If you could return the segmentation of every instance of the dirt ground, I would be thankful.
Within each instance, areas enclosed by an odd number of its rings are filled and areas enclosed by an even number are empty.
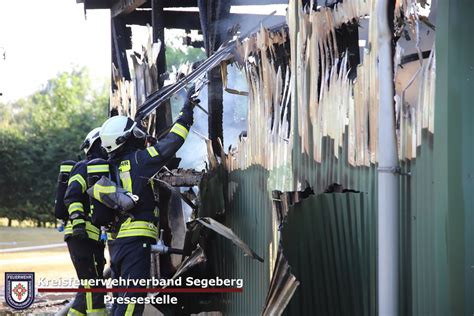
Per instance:
[[[4,253],[0,252],[0,315],[53,315],[74,295],[68,294],[63,294],[59,295],[53,294],[42,295],[41,293],[36,293],[34,305],[26,312],[14,314],[12,309],[6,307],[4,296],[5,272],[35,272],[35,285],[37,290],[40,278],[44,278],[52,280],[59,278],[74,278],[75,274],[65,242],[64,246],[47,249]],[[31,228],[9,227],[0,227],[0,250],[13,248],[37,246],[62,243],[63,235],[55,230],[48,228]]]
[[[35,272],[35,288],[37,289],[40,278],[45,278],[49,280],[76,278],[75,272],[65,243],[61,246],[52,248],[26,251],[2,252],[2,250],[8,249],[60,244],[63,242],[63,235],[52,228],[40,228],[0,227],[0,316],[7,315],[23,315],[46,316],[53,315],[64,307],[67,303],[73,299],[74,294],[66,293],[40,293],[36,292],[34,304],[25,311],[15,311],[7,306],[5,302],[5,279],[5,272]],[[148,316],[155,315],[162,315],[154,308],[147,305],[144,315]],[[107,250],[105,258],[109,261]]]

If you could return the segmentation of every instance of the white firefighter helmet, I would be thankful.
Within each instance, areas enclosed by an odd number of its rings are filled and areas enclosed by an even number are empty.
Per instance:
[[[113,116],[104,122],[100,130],[100,137],[102,141],[102,145],[109,154],[122,146],[130,137],[133,133],[136,137],[140,138],[146,136],[146,133],[143,132],[131,118],[124,116]]]
[[[99,135],[100,127],[96,127],[98,128],[95,128],[88,133],[81,146],[80,149],[83,149],[86,155],[92,147],[95,142],[100,139]]]

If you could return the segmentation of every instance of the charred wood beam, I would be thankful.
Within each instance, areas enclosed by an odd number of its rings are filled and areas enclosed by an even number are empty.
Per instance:
[[[203,33],[205,46],[207,55],[210,57],[229,36],[227,30],[230,25],[228,19],[230,12],[230,2],[225,0],[214,0],[210,1],[202,0],[198,0],[200,20]],[[209,137],[212,142],[212,146],[215,153],[220,154],[220,149],[219,138],[224,145],[223,132],[223,86],[221,73],[219,67],[209,71],[208,76],[209,81],[208,92],[208,102],[209,114],[208,119],[209,133]]]
[[[112,47],[112,62],[117,68],[119,72],[120,76],[126,80],[131,80],[130,72],[126,55],[126,50],[131,48],[131,29],[125,25],[124,21],[119,17],[111,19]]]
[[[107,9],[111,8],[112,4],[112,1],[110,0],[78,0],[77,3],[84,3],[84,8],[85,10],[94,9]]]
[[[111,11],[111,17],[115,17],[123,15],[126,15],[132,12],[137,8],[144,4],[147,0],[119,0],[112,4],[112,5],[110,9]]]
[[[163,87],[163,78],[162,74],[166,73],[166,57],[165,52],[166,48],[165,43],[165,28],[164,21],[163,0],[152,0],[152,13],[153,41],[154,43],[161,42],[161,48],[159,53],[157,57],[156,63],[158,72],[159,84],[159,88]],[[156,130],[158,135],[171,124],[172,120],[171,110],[170,103],[166,102],[163,106],[159,107],[156,112]]]
[[[180,1],[172,0],[163,0],[163,6],[164,8],[175,7],[197,7],[197,0],[178,0]],[[151,1],[147,1],[146,3],[141,6],[141,8],[152,8]]]
[[[173,10],[165,10],[163,13],[163,24],[165,28],[170,29],[201,30],[201,25],[199,16],[199,12],[192,12]],[[229,14],[226,23],[228,27],[224,29],[227,33],[227,29],[234,25],[240,25],[240,29],[241,33],[245,33],[257,23],[245,23],[249,21],[260,21],[267,17],[266,15],[250,14]],[[131,25],[140,25],[144,26],[152,24],[152,10],[136,10],[124,17],[125,23]],[[285,21],[285,17],[281,16],[275,16],[267,18],[263,26],[271,26]]]
[[[209,114],[208,118],[209,134],[209,138],[212,142],[213,151],[219,156],[221,152],[220,147],[218,140],[219,138],[223,144],[224,143],[223,134],[223,86],[220,68],[216,67],[208,72],[209,85],[208,88],[208,108]]]
[[[163,11],[163,20],[159,23],[163,24],[164,28],[171,29],[187,29],[200,30],[201,28],[198,12],[169,11]],[[127,24],[138,25],[142,25],[144,26],[152,24],[152,10],[135,10],[135,11],[126,16],[125,20]]]
[[[259,0],[257,4],[255,0],[233,0],[232,3],[233,7],[235,5],[254,5],[258,4],[259,5],[278,4],[288,4],[289,1],[287,0]]]
[[[125,24],[130,25],[139,25],[144,26],[153,24],[152,23],[152,10],[136,10],[124,17]]]
[[[113,16],[124,14],[128,14],[138,7],[145,8],[151,8],[151,1],[141,0],[140,1],[126,0],[115,1],[111,0],[77,0],[78,3],[84,3],[84,9],[113,9]],[[181,0],[178,2],[175,0],[163,0],[163,7],[167,8],[174,7],[198,7],[197,0]],[[258,5],[278,4],[288,4],[288,0],[259,0]],[[256,4],[254,0],[234,0],[231,5],[254,5]]]
[[[419,60],[419,56],[420,57],[418,53],[415,53],[404,56],[402,56],[400,63],[401,67],[402,66],[407,63]],[[429,58],[430,54],[431,54],[431,50],[427,50],[429,51],[422,51],[422,58],[424,59]]]
[[[349,78],[354,79],[357,75],[357,66],[360,62],[360,57],[358,39],[359,41],[358,23],[346,23],[336,30],[336,39],[338,47],[338,55],[343,56],[347,52],[348,56]],[[341,63],[337,66],[340,67]]]
[[[191,41],[187,43],[187,45],[195,48],[204,48],[204,41]]]
[[[172,186],[179,187],[191,187],[199,185],[204,172],[196,171],[192,169],[176,169],[169,172],[171,173],[164,173],[160,174],[159,179],[166,182]]]
[[[163,5],[163,0],[151,0],[152,12],[151,19],[153,43],[161,42],[161,48],[157,57],[156,64],[157,67],[159,88],[163,88],[162,74],[166,72],[165,39],[165,33]],[[171,227],[169,223],[170,208],[179,208],[181,211],[181,201],[172,198],[172,192],[162,187],[157,188],[159,198],[158,207],[160,211],[159,217],[160,223],[160,228],[163,229],[163,239],[166,244],[171,245]],[[172,120],[170,103],[168,101],[156,109],[156,113],[155,130],[157,135],[170,124]],[[174,273],[170,255],[161,255],[159,259],[160,273],[160,277],[169,277]]]

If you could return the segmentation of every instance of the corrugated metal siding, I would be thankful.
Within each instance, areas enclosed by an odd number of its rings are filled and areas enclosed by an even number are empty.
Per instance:
[[[351,115],[342,135],[336,134],[338,147],[334,147],[334,137],[311,137],[314,125],[307,123],[303,134],[299,132],[308,112],[300,112],[298,105],[291,108],[293,138],[288,146],[266,151],[261,146],[272,146],[271,138],[259,138],[271,133],[264,128],[265,117],[260,112],[263,104],[254,101],[253,107],[256,112],[252,117],[256,126],[265,131],[265,135],[249,134],[248,144],[240,144],[236,165],[244,170],[233,169],[228,179],[238,189],[226,207],[225,223],[266,260],[263,265],[247,260],[233,247],[221,245],[220,252],[229,263],[218,267],[219,272],[246,280],[245,295],[233,294],[224,312],[231,315],[257,315],[262,308],[269,281],[273,229],[271,197],[271,190],[303,190],[308,183],[318,195],[334,182],[346,188],[357,190],[364,196],[362,206],[337,199],[318,204],[306,202],[326,196],[311,198],[295,206],[288,215],[295,221],[284,226],[284,230],[293,231],[284,249],[284,253],[298,280],[304,282],[306,278],[312,280],[301,285],[288,308],[288,314],[296,315],[344,313],[348,311],[366,315],[375,314],[377,309],[376,248],[377,169],[372,160],[366,159],[364,150],[375,135],[366,122],[375,122],[372,116],[359,118],[365,134],[351,127]],[[436,212],[435,200],[444,192],[436,192],[434,166],[444,159],[433,154],[434,74],[434,54],[422,72],[419,97],[415,105],[405,107],[408,112],[400,114],[399,146],[402,171],[411,175],[400,175],[400,310],[402,315],[436,315],[448,301],[441,293],[446,293],[447,273],[458,276],[452,265],[445,271],[447,261],[458,263],[446,256],[446,222],[443,212]],[[343,233],[348,226],[359,227],[362,249],[349,248],[340,242],[347,236]],[[353,148],[362,145],[355,153],[362,153],[364,163],[354,165]],[[328,125],[335,122],[330,120],[331,109],[320,118]],[[282,157],[286,163],[271,164],[266,162]],[[350,258],[358,258],[359,267],[348,264]],[[303,212],[311,212],[309,218],[296,218]],[[367,260],[367,266],[361,267],[362,260]],[[355,134],[361,141],[354,142]],[[361,217],[348,217],[359,213]],[[351,132],[352,142],[347,141]],[[290,157],[282,156],[289,151]]]
[[[432,304],[435,299],[436,278],[435,267],[435,225],[433,175],[433,135],[426,130],[422,130],[422,144],[417,150],[417,158],[409,161],[402,162],[402,171],[411,175],[400,176],[400,297],[401,309],[404,315],[435,315],[436,304]]]
[[[234,170],[228,176],[228,185],[233,187],[231,196],[226,204],[226,210],[223,223],[232,229],[238,236],[266,260],[263,264],[244,257],[239,249],[230,245],[228,241],[218,237],[216,244],[217,260],[215,267],[219,276],[244,278],[245,289],[243,294],[230,294],[222,308],[226,315],[258,315],[262,310],[270,281],[271,261],[276,253],[271,251],[275,245],[272,215],[271,191],[277,189],[270,186],[270,178],[277,176],[259,166],[252,166],[244,170]],[[347,140],[344,136],[344,146],[339,151],[339,159],[335,159],[332,139],[324,137],[322,141],[324,147],[322,163],[316,163],[306,156],[294,154],[299,152],[296,145],[293,153],[295,178],[303,184],[308,182],[317,194],[323,192],[328,185],[337,182],[348,188],[361,191],[364,198],[357,203],[348,200],[348,205],[339,205],[339,200],[328,210],[330,215],[354,209],[358,217],[347,217],[348,224],[361,231],[355,235],[359,240],[362,253],[354,254],[356,250],[328,244],[329,239],[325,239],[322,243],[329,247],[333,247],[340,254],[334,264],[340,265],[338,272],[349,274],[355,279],[365,283],[358,286],[364,289],[363,305],[356,306],[367,315],[374,314],[376,309],[376,271],[375,267],[376,225],[375,207],[376,203],[376,167],[353,167],[347,163]],[[312,262],[310,255],[297,260],[283,250],[292,268],[298,271],[307,271],[309,278],[315,280],[311,273]],[[323,283],[319,282],[314,285],[320,287],[322,291],[338,293],[343,292],[347,295],[357,297],[357,293],[347,290],[346,284],[338,284],[331,282]],[[347,265],[339,263],[340,257],[357,256],[359,267],[346,270]],[[315,228],[311,224],[300,230],[300,239],[311,239]],[[325,224],[332,231],[338,231],[337,222],[327,222],[332,218],[319,218],[315,225]],[[206,209],[206,203],[215,203],[210,200],[211,195],[207,195],[201,208]],[[344,305],[343,309],[350,309],[353,305]],[[325,304],[314,297],[312,298],[319,304]],[[313,255],[322,255],[315,249]],[[299,281],[303,276],[297,276]],[[306,315],[312,311],[308,309]],[[278,169],[273,172],[282,172]],[[216,190],[216,195],[220,193]]]
[[[292,268],[292,272],[301,283],[285,312],[286,315],[376,315],[375,298],[371,291],[376,261],[375,246],[371,241],[372,236],[376,235],[373,210],[368,210],[368,193],[330,193],[310,197],[292,207],[288,216],[288,220],[282,231],[283,250],[288,262]]]
[[[348,270],[341,268],[340,272],[350,273],[353,278],[363,280],[365,292],[364,304],[359,306],[358,312],[365,315],[376,314],[376,231],[377,219],[376,215],[377,197],[377,175],[375,165],[355,167],[348,164],[348,143],[347,130],[343,137],[343,145],[339,150],[338,159],[334,155],[334,142],[325,136],[322,140],[322,163],[317,163],[308,156],[294,154],[300,152],[295,145],[293,159],[295,163],[293,167],[295,178],[302,185],[307,181],[313,188],[316,194],[321,193],[331,184],[338,183],[349,189],[357,190],[364,194],[363,209],[356,209],[354,215],[358,212],[363,215],[363,219],[351,217],[352,225],[359,225],[363,227],[364,233],[360,235],[363,239],[363,243],[366,245],[363,251],[359,256],[367,256],[368,271],[359,268]],[[334,285],[326,282],[322,285],[326,291],[335,291],[330,288],[335,286],[337,293],[348,291],[346,286],[340,284]],[[337,224],[324,218],[318,218],[332,230],[337,230]],[[331,208],[331,212],[343,212],[350,206],[341,204]],[[348,257],[351,250],[340,246],[333,246],[339,252]],[[307,269],[302,266],[312,266],[311,260],[299,261],[299,266],[294,269]],[[357,297],[358,293],[348,290],[351,296]],[[311,237],[311,230],[309,226],[306,239]],[[291,258],[284,251],[292,268]],[[347,301],[342,308],[350,308],[351,305],[346,305]],[[324,303],[316,299],[319,305]],[[317,313],[324,316],[324,313]]]
[[[258,315],[262,311],[270,281],[270,263],[269,256],[272,238],[272,206],[269,192],[267,187],[268,177],[268,171],[259,166],[253,166],[243,171],[235,171],[229,174],[229,183],[234,183],[235,187],[231,198],[226,205],[224,224],[229,227],[260,256],[266,261],[262,263],[244,256],[241,250],[231,244],[228,240],[218,237],[215,244],[217,257],[215,264],[217,276],[233,278],[244,278],[244,293],[234,293],[227,295],[222,304],[222,311],[227,315]]]
[[[347,142],[346,138],[337,160],[333,154],[333,142],[328,138],[323,138],[323,163],[319,164],[304,155],[293,154],[293,171],[300,184],[309,183],[317,193],[323,192],[328,185],[337,182],[348,188],[361,191],[364,197],[363,207],[359,204],[346,204],[334,201],[325,210],[329,215],[320,216],[312,225],[304,226],[311,222],[302,218],[304,225],[299,228],[297,237],[300,243],[315,237],[322,222],[328,230],[324,233],[335,232],[342,234],[339,230],[340,220],[337,214],[346,214],[350,209],[352,214],[362,214],[362,217],[346,217],[350,224],[365,230],[361,240],[366,247],[358,254],[327,238],[323,239],[326,246],[335,251],[327,265],[355,280],[364,280],[364,305],[357,305],[343,297],[341,307],[343,311],[351,306],[366,315],[375,314],[376,308],[376,232],[377,179],[375,166],[367,167],[352,167],[347,162]],[[402,164],[402,171],[411,175],[400,176],[400,296],[401,310],[404,315],[419,315],[434,314],[435,284],[435,216],[433,212],[433,135],[423,129],[422,144],[418,149],[417,158]],[[272,173],[257,165],[244,170],[230,172],[229,181],[236,189],[226,207],[225,224],[231,228],[260,255],[265,258],[265,263],[261,264],[243,256],[241,252],[224,240],[218,240],[218,252],[222,257],[217,269],[218,274],[233,277],[242,277],[245,281],[245,290],[243,294],[231,294],[223,310],[229,315],[256,315],[261,311],[270,279],[270,251],[272,239],[272,209],[269,183]],[[319,251],[308,246],[306,250],[306,256],[302,256],[297,250],[284,246],[284,252],[298,280],[312,279],[314,288],[309,292],[314,302],[321,306],[316,309],[317,314],[323,315],[330,306],[325,303],[328,298],[323,297],[312,290],[326,291],[332,295],[347,295],[347,284],[316,280],[321,276],[317,270],[312,269],[314,256]],[[362,270],[356,266],[348,266],[345,261],[358,256],[368,261],[369,270]],[[306,200],[289,212],[301,215],[300,208],[307,209]],[[351,296],[358,297],[359,290],[355,291],[349,290]],[[288,307],[292,315],[298,315],[292,306]],[[305,285],[303,283],[297,293],[304,291]],[[317,212],[319,207],[313,205],[313,211]],[[304,312],[312,312],[311,306]],[[303,247],[295,242],[298,249]],[[338,217],[330,217],[333,212]],[[305,271],[303,276],[298,273]],[[327,253],[319,255],[326,257]],[[285,225],[284,230],[290,229]],[[290,302],[290,306],[296,303]]]

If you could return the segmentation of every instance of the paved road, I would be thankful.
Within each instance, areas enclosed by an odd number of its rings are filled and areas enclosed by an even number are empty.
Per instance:
[[[63,243],[57,243],[53,244],[36,246],[24,247],[10,248],[4,249],[0,249],[0,253],[10,253],[14,252],[33,251],[45,249],[56,248],[62,247],[66,247],[66,243],[62,242]]]

